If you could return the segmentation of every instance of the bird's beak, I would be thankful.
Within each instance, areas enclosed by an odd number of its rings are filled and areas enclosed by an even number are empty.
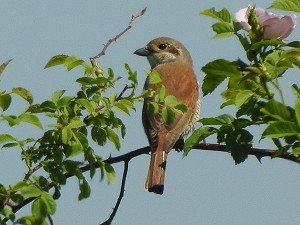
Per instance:
[[[150,52],[147,48],[141,48],[137,50],[133,53],[140,56],[147,56],[151,54],[151,50]]]

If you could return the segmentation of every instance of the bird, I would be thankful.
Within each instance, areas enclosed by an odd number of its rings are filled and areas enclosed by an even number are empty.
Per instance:
[[[145,133],[148,139],[151,151],[151,158],[147,177],[145,187],[148,191],[158,194],[163,194],[164,190],[165,171],[168,153],[175,147],[176,143],[183,143],[183,136],[193,130],[199,117],[200,103],[199,90],[197,78],[193,68],[193,64],[191,56],[188,50],[178,41],[169,37],[160,37],[151,41],[144,47],[136,50],[134,54],[147,57],[152,71],[159,73],[162,80],[162,84],[165,88],[166,96],[170,95],[175,96],[178,101],[187,107],[186,112],[182,113],[175,112],[175,117],[168,125],[163,119],[161,113],[152,114],[149,110],[149,104],[154,101],[154,97],[148,97],[144,99],[142,114],[142,121]],[[151,84],[148,77],[145,82],[144,89],[150,89],[155,92],[159,92],[157,85]],[[160,108],[158,112],[162,109]]]

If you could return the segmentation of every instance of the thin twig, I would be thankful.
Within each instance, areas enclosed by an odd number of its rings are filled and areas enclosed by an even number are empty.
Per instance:
[[[105,52],[111,43],[112,44],[114,42],[130,29],[132,28],[132,25],[135,20],[139,17],[143,16],[146,10],[146,8],[142,9],[137,15],[133,15],[130,20],[130,21],[127,27],[113,38],[108,40],[106,44],[104,44],[103,49],[96,55],[90,58],[91,61],[93,66],[96,65],[94,64],[95,60],[104,55],[105,55]]]
[[[54,225],[52,218],[49,214],[48,217],[47,215],[50,225]]]
[[[112,212],[109,218],[104,222],[99,225],[110,225],[114,218],[117,212],[123,197],[124,197],[125,188],[126,180],[128,169],[128,163],[130,162],[125,160],[124,163],[124,168],[122,180],[119,196],[116,203],[115,207],[114,207]]]
[[[130,85],[126,84],[122,91],[120,93],[117,97],[116,99],[117,101],[122,100],[120,99],[124,96],[123,95],[125,92],[126,91],[129,89],[132,89],[133,87],[133,85]]]

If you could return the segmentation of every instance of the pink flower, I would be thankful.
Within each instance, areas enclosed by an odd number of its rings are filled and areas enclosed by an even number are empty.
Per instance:
[[[261,8],[256,8],[255,11],[259,21],[259,25],[261,26],[264,37],[264,39],[271,39],[273,38],[282,40],[290,35],[296,26],[296,15],[292,15],[288,16],[277,15],[273,13],[270,13],[265,10]],[[248,7],[240,10],[235,14],[235,16],[238,22],[242,25],[244,29],[248,31],[251,29],[251,25],[248,22],[248,17],[251,9],[252,8]]]

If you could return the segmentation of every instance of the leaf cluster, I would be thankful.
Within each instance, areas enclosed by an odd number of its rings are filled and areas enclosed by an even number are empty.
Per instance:
[[[290,84],[291,88],[295,94],[295,104],[290,106],[286,104],[279,81],[280,78],[284,77],[287,71],[293,68],[299,69],[300,49],[300,41],[287,42],[276,39],[264,39],[255,14],[253,9],[250,12],[248,21],[252,28],[248,32],[241,30],[241,27],[226,8],[216,12],[215,7],[207,10],[202,11],[201,14],[219,20],[211,27],[216,33],[215,38],[234,36],[237,38],[245,52],[246,63],[240,59],[233,61],[229,61],[225,59],[217,59],[208,63],[201,69],[205,75],[202,87],[203,95],[205,96],[213,92],[221,83],[226,83],[226,89],[222,91],[221,95],[224,100],[220,107],[222,109],[230,106],[234,108],[236,112],[232,115],[228,114],[210,118],[203,118],[199,121],[203,124],[187,141],[184,148],[187,155],[192,146],[207,137],[216,134],[218,143],[225,143],[228,150],[237,164],[242,162],[247,158],[249,149],[253,146],[253,136],[250,131],[251,126],[257,130],[261,130],[261,139],[270,139],[278,149],[273,156],[279,156],[284,152],[289,151],[297,156],[299,154],[300,138],[300,108],[299,89],[297,84]],[[277,8],[297,11],[297,6],[294,7],[292,1],[275,1],[272,5],[273,8]]]
[[[93,149],[91,141],[100,146],[104,146],[110,141],[118,151],[120,147],[120,138],[124,138],[127,129],[120,118],[122,114],[129,116],[131,111],[135,109],[134,103],[143,99],[143,95],[135,96],[137,84],[136,73],[125,63],[125,67],[129,84],[125,86],[121,93],[115,94],[115,85],[122,77],[116,76],[110,67],[105,73],[98,63],[93,67],[78,57],[65,55],[58,55],[51,58],[44,68],[62,65],[69,71],[75,68],[83,68],[83,75],[75,80],[80,87],[79,91],[74,95],[68,95],[66,90],[55,90],[50,99],[36,104],[30,91],[22,87],[14,88],[10,91],[0,91],[0,107],[2,111],[0,118],[0,123],[6,123],[10,126],[16,126],[25,122],[44,130],[43,135],[37,138],[31,137],[21,140],[8,133],[0,133],[0,143],[3,148],[9,148],[16,147],[20,149],[22,158],[28,169],[23,181],[6,187],[0,183],[0,224],[4,224],[4,221],[10,220],[19,224],[48,224],[45,218],[55,213],[56,201],[60,196],[61,186],[66,184],[68,176],[74,176],[78,178],[79,193],[78,198],[83,199],[89,197],[91,190],[88,182],[81,169],[82,165],[90,165],[90,175],[92,179],[96,172],[95,163],[98,163],[101,180],[106,176],[108,184],[113,182],[115,174],[113,167],[102,160],[102,153]],[[11,104],[15,95],[19,96],[27,102],[26,110],[18,115],[5,115]],[[32,203],[32,215],[15,218],[14,209],[30,199],[35,199]],[[46,117],[54,122],[46,128],[41,123]],[[11,60],[1,63],[0,70],[1,74]],[[53,194],[49,193],[50,189],[54,189]],[[39,175],[33,175],[39,169]]]

